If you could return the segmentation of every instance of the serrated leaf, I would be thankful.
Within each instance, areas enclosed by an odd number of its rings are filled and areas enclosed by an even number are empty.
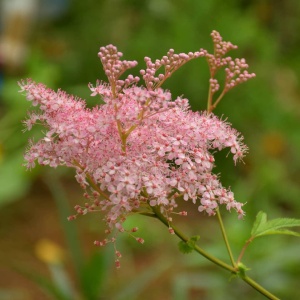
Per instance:
[[[188,242],[180,241],[179,241],[178,245],[180,252],[184,253],[185,254],[186,254],[190,253],[195,249],[189,245]]]
[[[290,227],[295,227],[300,226],[300,219],[284,218],[280,218],[274,219],[270,221],[267,221],[267,215],[263,212],[259,212],[257,216],[251,232],[252,237],[254,238],[260,236],[268,235],[273,234],[284,234],[289,235],[300,236],[300,233],[294,232],[295,231],[286,230],[283,228]]]
[[[262,230],[274,229],[278,229],[288,227],[295,227],[300,226],[300,219],[284,218],[279,218],[268,221],[263,227]]]
[[[269,230],[264,232],[264,233],[257,235],[255,236],[257,237],[267,235],[282,234],[287,235],[291,235],[300,237],[300,233],[293,231],[289,230],[285,230],[284,229],[280,230]]]
[[[261,211],[257,214],[257,215],[251,231],[251,236],[256,236],[257,232],[259,232],[260,227],[264,225],[267,221],[267,217],[266,213],[265,213]]]
[[[280,218],[279,218],[267,222],[261,226],[259,227],[259,231],[256,232],[255,236],[262,236],[267,234],[271,234],[268,232],[274,231],[272,232],[277,231],[282,232],[281,228],[300,226],[300,220],[296,219]]]
[[[200,238],[200,236],[196,235],[198,236],[192,236],[188,242],[190,241],[191,243],[192,241],[194,246],[195,244]]]
[[[195,246],[195,244],[200,238],[200,236],[193,236],[187,241],[186,242],[182,241],[179,242],[178,245],[180,251],[185,254],[190,253],[194,250]]]

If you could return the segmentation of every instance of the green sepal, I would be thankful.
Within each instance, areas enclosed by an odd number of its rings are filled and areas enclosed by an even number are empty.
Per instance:
[[[189,239],[189,240],[185,242],[186,241],[181,241],[178,243],[179,251],[185,254],[191,253],[194,250],[196,242],[200,239],[200,236],[194,236]]]
[[[237,276],[242,278],[246,276],[245,273],[246,275],[246,271],[250,270],[250,269],[246,267],[243,263],[239,262],[237,266],[238,270]]]

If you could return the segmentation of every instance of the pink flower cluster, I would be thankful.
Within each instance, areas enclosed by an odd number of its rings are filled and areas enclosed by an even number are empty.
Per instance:
[[[172,101],[171,93],[160,88],[161,83],[183,64],[193,58],[204,56],[209,57],[211,65],[215,66],[222,53],[233,47],[229,44],[223,44],[214,32],[214,38],[220,46],[215,56],[209,56],[205,50],[193,53],[176,55],[172,49],[167,55],[154,63],[146,57],[147,69],[140,71],[147,86],[136,86],[140,78],[130,75],[124,80],[118,79],[123,72],[136,65],[135,61],[120,61],[122,54],[112,45],[100,48],[99,56],[110,83],[98,82],[96,87],[90,86],[93,96],[100,95],[104,103],[91,109],[87,108],[85,102],[60,90],[56,92],[30,80],[20,82],[21,92],[25,93],[28,100],[40,109],[29,114],[29,118],[24,122],[29,131],[35,123],[43,124],[45,136],[35,143],[31,141],[25,156],[27,168],[33,168],[36,163],[53,167],[62,166],[73,167],[76,171],[76,179],[85,190],[85,196],[89,202],[84,205],[75,207],[78,215],[98,210],[105,212],[105,219],[110,231],[114,229],[121,232],[125,230],[122,224],[129,214],[137,212],[151,212],[151,207],[159,206],[163,214],[170,220],[169,215],[181,200],[190,201],[197,205],[199,211],[213,216],[221,203],[229,210],[234,209],[241,218],[244,214],[242,204],[236,201],[231,191],[223,187],[217,176],[212,173],[214,162],[213,152],[228,148],[235,162],[242,158],[247,149],[239,133],[228,124],[212,114],[191,111],[188,100],[180,97]],[[230,65],[227,76],[231,77],[232,69],[246,67],[243,60],[236,61],[235,66]],[[166,71],[156,76],[155,73],[162,65]],[[94,242],[99,246],[106,242]],[[138,242],[143,242],[142,238],[137,238]],[[76,215],[69,218],[75,219]]]
[[[201,49],[204,53],[209,65],[211,77],[210,82],[211,89],[213,94],[219,90],[219,86],[218,81],[214,77],[218,70],[226,66],[225,71],[226,75],[225,79],[224,92],[226,92],[237,85],[250,79],[256,76],[254,73],[247,73],[248,66],[246,63],[245,59],[233,59],[229,56],[225,57],[225,56],[230,50],[237,49],[237,46],[232,44],[231,42],[225,42],[217,31],[213,31],[211,34],[214,45],[214,53],[212,54],[207,53],[206,51]]]

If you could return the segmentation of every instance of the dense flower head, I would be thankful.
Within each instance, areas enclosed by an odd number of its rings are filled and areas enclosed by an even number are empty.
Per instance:
[[[93,211],[103,211],[109,234],[114,230],[121,232],[125,231],[122,225],[128,215],[137,212],[151,212],[151,207],[159,207],[161,212],[171,221],[170,215],[176,208],[179,201],[190,201],[197,205],[199,211],[214,215],[219,205],[225,205],[228,210],[234,209],[241,218],[244,214],[242,204],[236,201],[232,192],[222,186],[217,175],[213,174],[214,158],[212,153],[227,148],[232,153],[234,162],[242,159],[247,149],[243,143],[240,134],[227,123],[211,113],[203,112],[193,112],[190,108],[188,100],[180,96],[173,100],[170,92],[160,88],[160,84],[184,63],[193,58],[204,56],[211,58],[205,49],[192,53],[175,55],[172,49],[167,55],[153,64],[149,58],[145,58],[147,69],[141,71],[146,86],[137,86],[139,79],[130,75],[124,81],[119,79],[124,71],[137,65],[135,61],[120,61],[122,55],[115,46],[109,45],[100,49],[99,55],[109,82],[98,81],[95,87],[89,85],[93,96],[100,95],[104,103],[91,109],[87,108],[84,101],[59,90],[56,92],[31,80],[20,81],[21,90],[39,111],[29,113],[29,117],[24,123],[29,131],[36,122],[46,127],[45,136],[35,143],[31,140],[25,156],[27,168],[33,168],[36,163],[52,167],[65,166],[74,168],[76,172],[76,179],[85,191],[84,195],[88,202],[83,205],[75,207],[77,214],[68,218],[73,220],[77,216]],[[232,80],[238,76],[234,70],[247,67],[244,60],[227,60],[226,76]],[[217,60],[234,46],[230,43],[222,44],[222,40],[215,32],[212,39],[220,46],[214,59]],[[115,238],[94,243],[101,246],[109,242],[115,242]],[[158,76],[154,74],[162,65],[166,70]],[[217,91],[218,83],[211,78],[211,84]],[[135,238],[142,244],[143,239]],[[138,228],[134,228],[130,232],[136,232]],[[187,212],[180,212],[182,216]]]

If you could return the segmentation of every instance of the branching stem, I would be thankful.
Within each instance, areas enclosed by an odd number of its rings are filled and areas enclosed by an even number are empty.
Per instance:
[[[220,267],[224,269],[241,278],[241,279],[252,287],[267,298],[273,300],[279,300],[279,298],[274,295],[260,285],[255,281],[249,277],[245,275],[242,275],[237,268],[231,266],[210,254],[208,253],[200,247],[196,245],[195,244],[194,249],[195,251],[209,260]],[[180,231],[172,224],[170,224],[161,212],[159,207],[152,207],[152,210],[158,220],[160,220],[165,226],[170,227],[174,230],[174,232],[182,241],[186,242],[190,239],[187,236]]]

